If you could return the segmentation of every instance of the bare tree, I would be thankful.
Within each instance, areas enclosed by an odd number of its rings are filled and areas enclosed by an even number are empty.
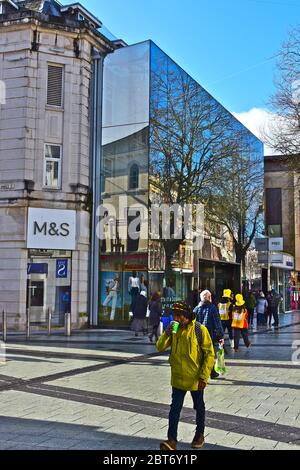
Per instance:
[[[227,161],[228,165],[226,172],[222,174],[216,186],[207,199],[207,208],[206,212],[208,221],[213,225],[222,225],[227,229],[232,238],[234,245],[237,263],[241,263],[244,278],[246,274],[246,254],[252,243],[255,236],[259,234],[263,227],[262,212],[263,214],[263,164],[261,156],[261,152],[256,141],[246,138],[239,137],[237,141],[236,153]],[[240,145],[248,141],[247,152]]]
[[[300,163],[299,159],[300,153],[300,28],[299,26],[290,32],[288,40],[284,43],[281,50],[278,55],[277,68],[277,75],[275,79],[276,92],[271,98],[270,103],[276,115],[275,119],[269,126],[269,130],[264,132],[264,140],[275,152],[282,156],[282,160],[287,163],[291,170],[300,171]]]
[[[237,139],[244,139],[248,134],[240,123],[214,99],[197,83],[184,72],[171,62],[167,64],[158,64],[152,75],[152,94],[150,140],[150,193],[150,202],[159,195],[161,203],[182,205],[197,203],[207,200],[211,195],[221,173],[229,170],[228,164],[233,164],[232,154],[236,153]],[[184,238],[184,233],[181,239],[162,239],[166,256],[166,272],[170,271],[172,258],[177,251]],[[241,217],[239,208],[235,207],[237,218]],[[224,186],[224,190],[231,192],[231,188]],[[237,241],[236,248],[240,247]]]

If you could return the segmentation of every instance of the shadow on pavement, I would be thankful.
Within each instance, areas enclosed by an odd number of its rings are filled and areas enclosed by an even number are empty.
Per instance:
[[[98,450],[103,451],[136,450],[145,450],[158,451],[160,440],[135,436],[120,435],[103,430],[100,427],[76,424],[70,424],[58,422],[42,421],[20,418],[15,418],[0,416],[0,450]],[[205,450],[231,450],[232,448],[215,445],[205,444]],[[178,442],[178,450],[190,450],[190,443],[184,442]]]

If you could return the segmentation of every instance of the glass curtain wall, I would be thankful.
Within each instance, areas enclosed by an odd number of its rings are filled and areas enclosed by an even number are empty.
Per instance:
[[[262,144],[205,90],[151,41],[119,49],[105,58],[104,67],[103,120],[103,145],[101,193],[100,290],[99,320],[102,325],[128,325],[133,300],[138,292],[146,290],[148,298],[155,292],[160,292],[167,306],[176,300],[188,298],[193,286],[193,281],[198,274],[198,260],[203,257],[201,245],[195,249],[195,240],[188,232],[195,229],[195,223],[200,203],[205,203],[207,215],[212,193],[222,201],[224,191],[237,192],[237,188],[247,182],[243,178],[243,164],[259,161],[261,165],[261,175],[253,175],[251,183],[263,189],[263,163]],[[230,173],[238,176],[231,187],[215,183],[227,180]],[[223,249],[220,261],[233,261],[234,254]],[[175,208],[184,209],[187,204],[193,209],[188,217]],[[169,212],[162,215],[161,205],[167,206]],[[155,204],[160,207],[154,218],[153,212]]]
[[[218,102],[157,46],[151,42],[150,126],[149,195],[152,204],[180,205],[183,209],[186,204],[193,206],[192,223],[194,230],[196,213],[199,203],[205,204],[205,228],[209,220],[211,204],[221,204],[224,197],[231,193],[240,201],[241,217],[244,217],[247,229],[250,233],[253,225],[246,220],[247,201],[243,200],[242,194],[238,194],[239,189],[251,184],[257,191],[263,191],[263,147],[261,142],[238,121]],[[192,281],[198,269],[198,259],[203,257],[203,245],[195,249],[195,237],[191,240],[186,235],[185,230],[181,230],[181,238],[176,239],[174,225],[177,215],[170,213],[170,239],[163,240],[164,223],[161,218],[160,240],[155,239],[150,223],[149,246],[149,273],[151,289],[161,291],[166,301],[188,298],[194,286]],[[235,260],[234,251],[227,248],[232,239],[223,241],[220,257],[211,260],[231,262]],[[218,227],[210,227],[209,238],[214,231],[217,237]],[[202,273],[198,274],[198,286]],[[235,289],[235,285],[228,285],[231,289]]]
[[[99,321],[101,325],[128,325],[133,297],[137,291],[135,287],[147,289],[148,283],[148,169],[149,101],[149,60],[150,53],[148,42],[117,50],[106,57],[104,65],[103,104],[103,150],[101,191],[102,195],[101,206],[101,221],[102,225],[100,245],[100,292]]]

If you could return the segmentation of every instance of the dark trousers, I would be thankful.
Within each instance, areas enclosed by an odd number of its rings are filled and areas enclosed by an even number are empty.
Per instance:
[[[177,441],[178,426],[181,412],[183,405],[185,396],[187,392],[185,391],[174,388],[172,388],[172,402],[169,415],[169,420],[168,439],[171,439]],[[204,392],[202,391],[190,391],[196,412],[196,424],[197,428],[196,431],[204,434],[205,424],[205,415]]]
[[[152,330],[149,335],[149,336],[152,341],[153,337],[154,335],[155,337],[156,342],[158,339],[158,330],[159,324],[155,325],[151,325],[150,329],[152,326]]]
[[[130,292],[131,296],[131,310],[132,312],[134,302],[136,298],[139,293],[139,288],[137,287],[132,287]]]
[[[266,323],[266,317],[264,313],[257,313],[257,323],[258,327],[260,325],[265,325]]]
[[[248,347],[250,343],[248,335],[248,329],[246,329],[234,328],[234,347],[235,349],[239,349],[239,345],[241,334],[242,336],[246,347]]]
[[[233,339],[233,335],[232,326],[231,328],[232,321],[230,320],[223,320],[221,321],[224,332],[225,333],[227,328],[227,330],[229,335],[229,339],[231,340]]]
[[[254,317],[254,308],[248,308],[248,321],[250,325],[253,325]]]
[[[274,321],[274,326],[278,326],[279,324],[278,308],[273,308],[271,309],[271,313],[270,324],[271,322],[272,315],[273,315]]]

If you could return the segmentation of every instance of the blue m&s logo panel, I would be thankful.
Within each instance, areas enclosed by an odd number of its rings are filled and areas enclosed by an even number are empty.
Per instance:
[[[56,278],[62,279],[63,278],[67,278],[68,276],[68,260],[66,259],[62,259],[60,260],[56,260]]]

